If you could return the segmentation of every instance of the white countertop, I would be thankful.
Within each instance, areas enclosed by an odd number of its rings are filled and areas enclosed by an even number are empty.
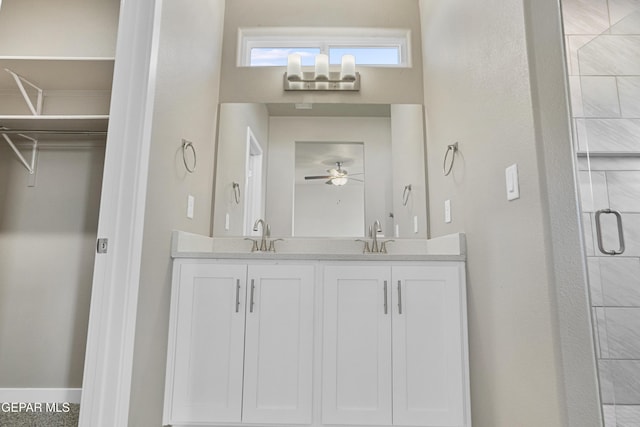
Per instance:
[[[294,260],[349,260],[360,261],[364,260],[409,261],[464,261],[466,257],[466,243],[464,233],[457,233],[431,239],[379,239],[379,241],[395,240],[386,244],[388,253],[362,253],[363,243],[350,238],[286,238],[282,241],[275,242],[276,252],[251,252],[252,242],[246,240],[242,237],[232,237],[216,238],[180,231],[173,231],[172,238],[171,257],[176,258],[248,259],[265,260],[289,259]]]

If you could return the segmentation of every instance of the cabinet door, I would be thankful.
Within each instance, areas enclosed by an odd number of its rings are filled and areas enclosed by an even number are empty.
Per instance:
[[[349,424],[388,425],[392,423],[391,370],[391,327],[390,268],[377,266],[329,266],[324,269],[323,370],[322,424]]]
[[[249,266],[247,305],[243,423],[311,424],[313,347],[314,299],[314,267],[290,265]]]
[[[395,425],[416,426],[464,426],[464,372],[461,292],[462,274],[458,265],[445,266],[393,267],[393,421]]]
[[[181,264],[177,294],[178,301],[175,307],[174,325],[175,331],[175,342],[170,344],[174,362],[173,376],[170,372],[166,381],[173,381],[173,391],[170,417],[173,423],[220,422],[240,422],[241,416],[245,314],[246,265]]]

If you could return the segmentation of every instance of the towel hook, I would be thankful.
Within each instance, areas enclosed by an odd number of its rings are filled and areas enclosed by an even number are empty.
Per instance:
[[[447,146],[447,151],[446,151],[443,163],[443,170],[444,176],[448,176],[451,172],[455,161],[455,154],[458,150],[458,142],[453,143],[455,144],[451,144]],[[449,164],[447,167],[447,159],[449,155],[450,151],[452,153],[451,155],[451,159]]]
[[[412,185],[410,184],[404,187],[402,204],[404,205],[402,206],[406,206],[408,202],[412,189]]]
[[[232,184],[234,192],[234,196],[236,204],[239,204],[240,202],[241,193],[240,192],[240,187],[239,183],[235,182],[232,183]]]
[[[186,169],[189,173],[193,173],[196,168],[196,164],[197,160],[196,153],[194,146],[192,142],[182,138],[182,150],[183,162]],[[187,155],[186,153],[188,149],[191,149],[193,156],[193,162],[192,166],[188,163],[187,159]]]

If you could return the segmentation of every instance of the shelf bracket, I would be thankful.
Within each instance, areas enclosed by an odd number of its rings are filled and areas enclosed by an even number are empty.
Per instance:
[[[18,158],[18,159],[25,167],[29,171],[30,175],[35,175],[35,170],[36,160],[38,147],[38,143],[37,139],[32,138],[26,135],[18,134],[18,136],[25,138],[33,143],[32,148],[31,156],[31,160],[32,161],[28,162],[14,143],[8,135],[4,133],[1,134],[12,149]]]
[[[5,67],[5,71],[12,75],[25,101],[31,112],[34,116],[38,116],[42,114],[43,98],[43,90],[30,81],[9,69]],[[25,84],[36,90],[37,94],[36,104],[34,104],[26,90]]]

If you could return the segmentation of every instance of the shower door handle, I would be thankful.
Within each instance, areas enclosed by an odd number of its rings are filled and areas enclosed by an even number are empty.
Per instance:
[[[603,253],[609,255],[619,255],[624,253],[625,249],[624,234],[622,224],[622,218],[620,212],[614,210],[608,209],[603,209],[597,211],[595,215],[595,220],[597,236],[597,241],[599,250]],[[612,214],[616,216],[617,227],[618,231],[619,247],[617,250],[607,250],[604,248],[602,236],[601,223],[600,218],[602,214]]]

